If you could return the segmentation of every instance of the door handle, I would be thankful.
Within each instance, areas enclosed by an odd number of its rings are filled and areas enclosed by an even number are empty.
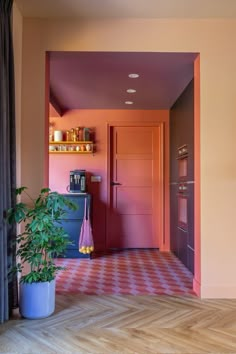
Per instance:
[[[121,183],[112,181],[110,184],[111,186],[122,185]]]

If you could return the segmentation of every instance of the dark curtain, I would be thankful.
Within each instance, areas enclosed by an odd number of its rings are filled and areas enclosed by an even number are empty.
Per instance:
[[[12,309],[17,306],[17,281],[16,276],[10,273],[11,268],[15,265],[15,246],[14,241],[16,237],[16,225],[10,227],[7,223],[5,218],[6,210],[15,205],[15,198],[14,191],[16,186],[15,129],[15,114],[14,91],[14,72],[13,51],[11,21],[11,16],[13,0],[0,0],[0,322],[2,323],[9,319]]]

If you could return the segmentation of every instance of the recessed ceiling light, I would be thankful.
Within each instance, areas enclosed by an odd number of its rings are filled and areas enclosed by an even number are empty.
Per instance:
[[[134,104],[133,103],[132,101],[125,101],[125,104],[130,105]]]
[[[130,89],[132,88],[128,89],[125,91],[128,93],[135,93],[137,91],[134,89]]]
[[[139,76],[140,75],[136,73],[132,73],[127,76],[130,78],[138,78]]]

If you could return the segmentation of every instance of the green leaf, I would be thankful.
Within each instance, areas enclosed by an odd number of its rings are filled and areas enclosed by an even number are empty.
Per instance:
[[[27,190],[28,188],[24,186],[17,188],[15,192],[16,195],[21,195],[23,191]]]

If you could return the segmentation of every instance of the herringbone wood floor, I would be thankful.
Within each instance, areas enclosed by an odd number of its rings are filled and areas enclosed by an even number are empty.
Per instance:
[[[192,353],[236,353],[236,300],[201,300],[194,297],[148,296],[119,296],[115,295],[107,296],[77,295],[57,295],[56,313],[47,319],[37,320],[22,320],[16,313],[15,318],[0,327],[0,353],[40,354],[55,353],[139,353],[143,354],[156,353],[179,353],[183,354]]]

